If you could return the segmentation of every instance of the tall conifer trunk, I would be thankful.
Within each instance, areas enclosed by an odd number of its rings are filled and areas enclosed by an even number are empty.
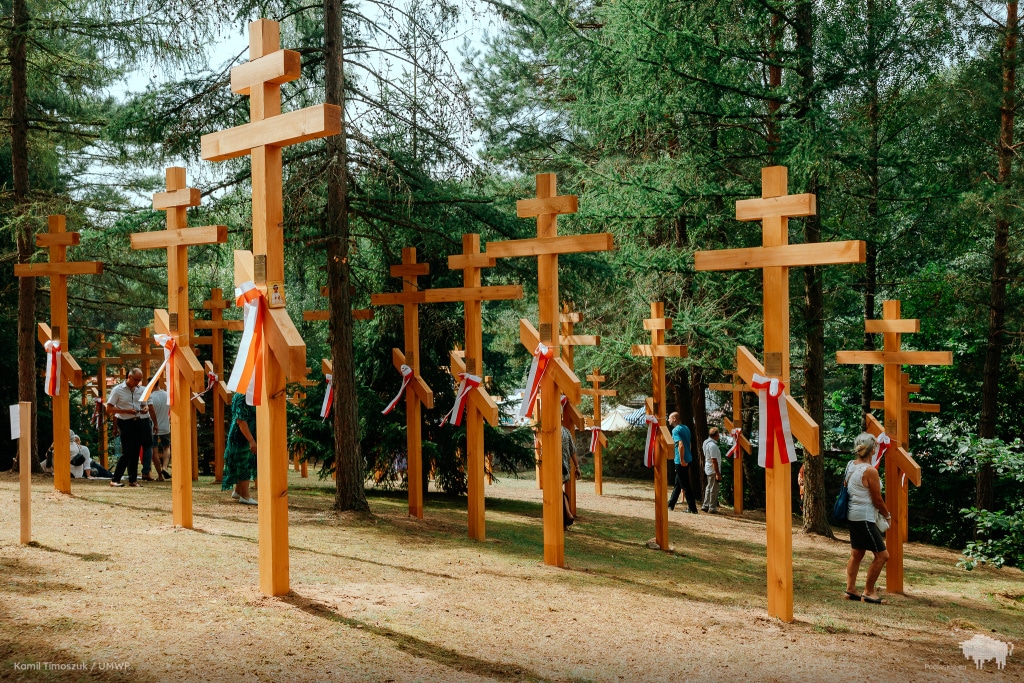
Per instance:
[[[343,3],[339,0],[324,0],[325,35],[325,86],[327,103],[339,105],[342,110],[342,127],[339,135],[327,138],[327,147],[331,166],[328,177],[327,220],[327,242],[330,321],[329,341],[334,369],[333,379],[335,393],[333,405],[334,456],[337,479],[335,509],[341,511],[365,511],[369,509],[364,490],[365,473],[360,447],[357,394],[353,355],[353,320],[351,312],[349,249],[347,150],[347,133],[345,125],[345,104]]]
[[[982,403],[979,425],[979,436],[983,438],[995,438],[999,397],[1000,366],[1003,347],[1009,253],[1009,237],[1010,225],[1007,214],[1010,209],[1008,205],[1013,199],[1009,196],[1013,174],[1015,109],[1016,105],[1016,54],[1019,28],[1018,2],[1007,2],[1005,32],[1002,54],[1002,99],[1000,109],[1000,135],[998,153],[998,182],[1001,190],[996,213],[993,265],[990,295],[990,309],[982,388]],[[976,479],[976,507],[990,510],[994,502],[994,474],[991,464],[985,464],[979,469]]]
[[[27,72],[27,36],[29,28],[29,16],[26,0],[12,0],[12,29],[10,34],[9,57],[11,73],[11,94],[12,98],[11,133],[13,189],[17,230],[16,238],[18,263],[28,263],[34,252],[34,237],[30,221],[26,220],[24,214],[29,197],[28,119]],[[37,408],[36,397],[36,324],[35,315],[37,278],[18,278],[18,401],[32,403],[32,427],[31,442],[38,445],[36,425]],[[41,471],[36,457],[32,457],[33,471]]]
[[[866,251],[864,297],[864,319],[874,319],[877,282],[877,243],[875,239],[880,227],[879,208],[879,180],[880,132],[877,9],[875,0],[867,0],[867,53],[866,57],[868,146],[865,172],[868,180],[868,229]],[[873,389],[873,364],[864,364],[862,370],[861,406],[864,416],[869,412]],[[872,334],[864,333],[864,349],[872,351],[875,347],[875,339]]]

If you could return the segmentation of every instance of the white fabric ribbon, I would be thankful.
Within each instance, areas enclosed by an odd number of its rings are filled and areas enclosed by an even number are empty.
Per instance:
[[[460,426],[466,403],[467,403],[469,394],[473,389],[480,386],[482,379],[481,377],[467,373],[459,373],[460,382],[453,407],[444,417],[440,423],[442,426],[451,420],[455,426]]]
[[[659,431],[659,420],[657,416],[653,415],[646,415],[645,420],[648,426],[645,442],[644,461],[645,466],[649,468],[656,464],[657,448],[657,442]]]
[[[333,378],[333,374],[325,374],[326,383],[327,383],[324,400],[321,408],[320,415],[322,420],[326,420],[330,413],[332,408],[334,395]]]
[[[104,408],[103,400],[99,397],[94,397],[94,410],[91,419],[91,423],[95,429],[100,430],[102,427]]]
[[[540,389],[541,382],[554,355],[553,350],[542,343],[539,343],[533,354],[533,358],[528,377],[527,385],[519,413],[519,419],[521,420],[527,417],[532,417],[537,395]]]
[[[590,441],[589,452],[595,453],[599,444],[599,441],[601,433],[601,429],[598,427],[588,427],[587,430],[591,432],[591,437]]]
[[[884,456],[891,446],[892,444],[891,438],[883,431],[877,436],[877,446],[872,456],[871,464],[876,469],[878,469],[883,461]]]
[[[394,409],[398,402],[405,392],[413,377],[413,371],[410,366],[402,363],[400,370],[403,377],[403,382],[397,394],[381,413],[384,414],[388,414]]]
[[[778,451],[780,464],[787,464],[797,461],[792,435],[785,392],[785,385],[777,378],[770,378],[755,373],[750,387],[758,391],[759,401],[759,446],[758,463],[765,468],[772,468],[774,464],[774,452]]]
[[[192,392],[192,399],[194,399],[205,395],[213,389],[219,379],[215,373],[209,372],[207,375],[207,387],[201,392]]]
[[[147,401],[155,388],[161,373],[164,372],[168,395],[168,405],[173,407],[175,399],[175,361],[174,352],[176,348],[176,342],[174,338],[165,334],[155,334],[154,341],[164,349],[164,360],[146,387],[142,397],[142,401]]]
[[[46,365],[44,387],[44,392],[50,396],[57,396],[60,392],[60,373],[61,343],[58,339],[45,342],[44,347],[46,354]]]
[[[740,457],[740,437],[742,433],[741,428],[737,427],[732,429],[730,433],[733,440],[733,444],[729,451],[726,453],[726,457],[736,458]]]
[[[242,338],[239,345],[239,350],[226,389],[237,393],[239,386],[245,386],[246,403],[251,406],[260,405],[263,380],[263,329],[266,306],[265,298],[253,281],[246,281],[235,289],[236,306],[244,306],[243,318],[244,322]]]

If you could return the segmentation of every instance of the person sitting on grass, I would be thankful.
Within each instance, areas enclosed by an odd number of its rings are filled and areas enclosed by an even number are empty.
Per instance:
[[[878,514],[889,522],[890,516],[881,494],[881,482],[877,470],[871,466],[871,459],[878,446],[876,438],[867,433],[862,433],[856,437],[854,444],[855,459],[848,464],[845,475],[849,501],[847,518],[850,532],[851,554],[847,567],[847,585],[845,594],[848,599],[878,604],[882,602],[875,589],[875,584],[889,557],[882,534],[876,524]],[[867,571],[865,589],[863,594],[857,592],[857,578],[861,562],[867,550],[872,550],[874,558]]]

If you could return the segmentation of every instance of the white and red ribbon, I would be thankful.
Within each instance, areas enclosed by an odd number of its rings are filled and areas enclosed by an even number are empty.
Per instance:
[[[758,391],[759,399],[759,448],[758,463],[765,468],[772,468],[774,464],[774,453],[778,451],[780,464],[787,464],[797,461],[786,401],[785,386],[779,379],[766,377],[755,373],[750,387]]]
[[[174,337],[164,334],[156,334],[153,339],[164,349],[164,360],[146,387],[142,397],[142,401],[147,401],[158,383],[161,372],[165,372],[165,382],[168,394],[168,405],[173,407],[175,399],[175,357],[174,352],[177,345]]]
[[[45,343],[44,347],[46,354],[46,365],[44,387],[44,392],[51,397],[59,394],[61,382],[60,381],[61,344],[59,340],[50,340]]]
[[[596,452],[598,446],[601,433],[601,429],[598,427],[589,427],[587,428],[591,433],[591,437],[590,441],[589,452],[594,453]]]
[[[659,435],[659,420],[657,416],[648,414],[645,418],[648,428],[645,441],[644,462],[645,466],[649,468],[656,464],[657,446],[657,442]]]
[[[192,399],[194,399],[205,395],[213,389],[219,379],[215,373],[209,372],[207,375],[207,387],[201,392],[192,392]]]
[[[104,406],[103,401],[100,397],[96,397],[93,399],[94,403],[94,410],[91,419],[91,423],[94,428],[98,430],[102,429],[102,423],[104,411]]]
[[[883,431],[876,437],[878,445],[872,456],[871,464],[875,469],[879,469],[884,457],[884,456],[891,446],[892,444],[891,438]]]
[[[413,369],[409,366],[402,363],[400,370],[403,377],[403,383],[397,394],[381,413],[384,414],[388,414],[394,409],[398,402],[405,392],[413,377]]]
[[[466,403],[467,403],[469,394],[473,389],[480,386],[482,378],[478,376],[466,373],[459,373],[460,382],[453,407],[449,413],[445,415],[441,422],[442,426],[451,420],[455,426],[460,426]]]
[[[732,429],[730,433],[733,440],[733,444],[729,451],[726,454],[726,458],[736,458],[740,457],[740,450],[741,446],[740,439],[742,432],[741,428],[737,427]]]
[[[325,374],[325,379],[327,384],[324,399],[320,413],[322,420],[326,420],[330,413],[332,408],[334,396],[333,378],[333,374]]]
[[[519,418],[532,417],[537,395],[540,389],[541,382],[554,355],[553,350],[542,343],[539,343],[533,354],[533,358],[523,399],[519,413]]]
[[[246,281],[236,288],[236,306],[244,306],[244,325],[238,353],[226,388],[232,392],[237,392],[240,386],[245,387],[246,401],[250,406],[260,405],[263,381],[263,330],[267,307],[265,298],[253,281]]]

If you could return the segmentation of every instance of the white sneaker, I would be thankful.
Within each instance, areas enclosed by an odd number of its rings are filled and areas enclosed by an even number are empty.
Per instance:
[[[241,498],[237,491],[233,491],[231,495],[232,499],[237,500],[239,500]]]
[[[250,505],[258,505],[258,501],[254,499],[250,498],[245,498],[239,497],[238,502],[243,504]]]

